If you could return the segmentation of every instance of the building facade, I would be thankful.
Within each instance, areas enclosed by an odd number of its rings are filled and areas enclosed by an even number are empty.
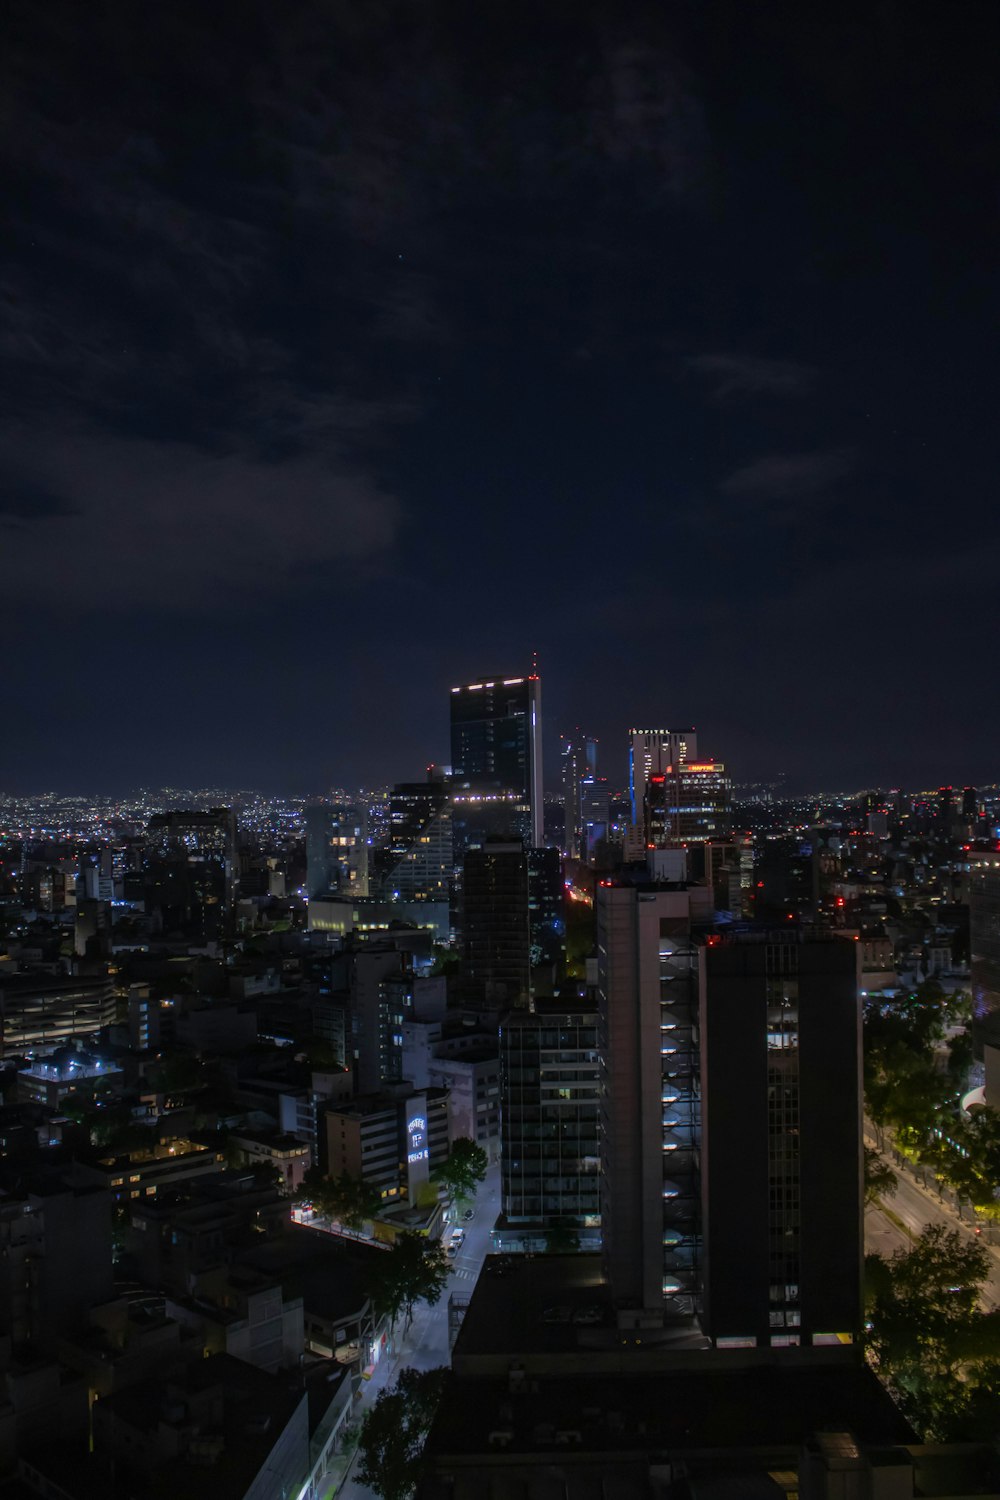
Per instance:
[[[845,1346],[859,1341],[862,1327],[863,1191],[861,1116],[861,1031],[857,945],[844,937],[794,938],[765,931],[707,938],[699,950],[699,1022],[702,1087],[701,1167],[704,1238],[701,1321],[716,1347]]]
[[[482,809],[493,818],[502,817],[510,826],[485,830],[520,836],[530,848],[543,845],[541,688],[538,675],[485,678],[451,690],[451,761],[455,788],[485,799]],[[476,803],[464,803],[460,834],[464,848],[479,841],[475,824]]]
[[[600,1233],[599,1075],[597,1014],[589,1010],[568,1010],[552,1002],[539,1002],[535,1011],[510,1014],[501,1024],[501,1218],[494,1236],[498,1248],[527,1248],[556,1229],[575,1230],[581,1246],[596,1247]]]
[[[583,827],[581,801],[582,785],[586,778],[596,776],[597,764],[597,740],[576,729],[561,738],[561,773],[565,819],[565,827],[563,847],[569,858],[581,858],[583,849]]]
[[[680,766],[697,759],[697,734],[693,728],[673,730],[665,729],[634,729],[629,730],[629,784],[632,825],[642,826],[646,786],[651,776],[665,773],[668,767]]]

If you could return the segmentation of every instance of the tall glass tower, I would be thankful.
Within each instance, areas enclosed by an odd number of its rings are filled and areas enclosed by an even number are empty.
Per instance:
[[[543,836],[541,707],[540,678],[534,673],[528,676],[485,678],[451,689],[451,760],[454,785],[468,811],[474,802],[483,811],[486,823],[492,810],[505,826],[488,827],[489,832],[520,835],[529,847],[541,847]]]

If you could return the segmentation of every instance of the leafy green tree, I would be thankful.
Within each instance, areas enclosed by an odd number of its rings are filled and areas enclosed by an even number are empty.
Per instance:
[[[461,1137],[453,1142],[448,1158],[433,1170],[432,1177],[445,1186],[459,1199],[469,1199],[473,1197],[478,1186],[484,1181],[488,1166],[488,1157],[486,1152],[469,1138]]]
[[[897,1190],[898,1179],[895,1173],[874,1148],[865,1146],[864,1151],[865,1204],[869,1205],[880,1199],[893,1196]]]
[[[393,1327],[401,1313],[405,1314],[404,1337],[411,1324],[416,1303],[422,1300],[434,1306],[439,1300],[447,1283],[450,1267],[439,1246],[417,1232],[405,1231],[397,1236],[390,1250],[377,1256],[373,1261],[369,1288],[373,1303],[379,1314],[388,1316]]]
[[[339,1222],[343,1226],[356,1232],[361,1229],[366,1220],[373,1218],[382,1206],[381,1194],[362,1179],[356,1178],[345,1172],[334,1178],[326,1177],[318,1167],[312,1167],[304,1175],[302,1183],[296,1195],[297,1200],[309,1200],[324,1215]]]
[[[961,1432],[972,1386],[966,1384],[969,1360],[1000,1357],[995,1318],[978,1310],[981,1291],[990,1269],[987,1248],[939,1225],[928,1225],[910,1251],[898,1251],[888,1260],[875,1254],[865,1258],[869,1357],[893,1391],[904,1413],[928,1439]]]
[[[168,1094],[180,1093],[195,1089],[202,1085],[205,1081],[201,1065],[198,1058],[190,1052],[175,1051],[162,1053],[157,1065],[150,1072],[151,1081],[156,1089]]]
[[[406,1500],[414,1491],[423,1471],[423,1451],[426,1438],[450,1373],[446,1366],[426,1371],[403,1368],[394,1387],[383,1388],[364,1418],[359,1441],[357,1478],[385,1500]]]
[[[431,972],[433,976],[452,975],[459,973],[461,969],[461,957],[456,949],[438,944],[434,944],[432,952],[433,962]]]
[[[948,1042],[948,1071],[959,1085],[966,1080],[974,1059],[974,1048],[972,1040],[968,1033],[963,1031],[950,1038]]]

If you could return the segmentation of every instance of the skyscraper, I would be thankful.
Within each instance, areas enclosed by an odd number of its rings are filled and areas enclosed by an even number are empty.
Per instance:
[[[581,801],[583,781],[587,778],[596,776],[597,760],[597,741],[577,729],[563,736],[561,746],[561,764],[565,822],[564,849],[569,858],[580,858],[583,854],[583,823]]]
[[[541,693],[539,677],[534,672],[530,676],[485,678],[451,690],[451,761],[456,793],[455,829],[460,850],[480,841],[489,833],[520,836],[529,847],[541,847],[543,839]],[[477,827],[477,813],[481,813],[484,828]]]
[[[646,785],[651,775],[665,773],[669,767],[679,767],[697,759],[697,735],[694,728],[671,730],[642,730],[633,728],[630,732],[629,761],[629,781],[633,827],[642,825]]]

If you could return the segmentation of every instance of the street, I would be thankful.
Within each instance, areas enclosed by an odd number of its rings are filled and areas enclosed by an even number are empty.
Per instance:
[[[981,1242],[968,1218],[962,1219],[950,1203],[940,1199],[934,1188],[923,1186],[918,1177],[920,1170],[898,1164],[893,1152],[888,1149],[881,1154],[897,1175],[898,1186],[894,1195],[868,1208],[865,1217],[865,1250],[888,1256],[898,1249],[909,1249],[912,1242],[927,1224],[941,1224],[949,1230],[958,1229],[971,1241]],[[992,1272],[983,1289],[982,1306],[988,1311],[1000,1305],[1000,1255],[995,1247],[984,1244],[990,1255]],[[874,1146],[875,1140],[866,1136],[866,1144]]]
[[[400,1368],[408,1366],[421,1371],[450,1363],[448,1328],[448,1301],[450,1296],[470,1296],[491,1246],[490,1232],[499,1211],[499,1165],[491,1167],[473,1202],[474,1218],[459,1221],[467,1232],[461,1249],[451,1260],[452,1268],[448,1283],[438,1303],[433,1308],[422,1302],[416,1309],[412,1325],[396,1354],[381,1361],[374,1372],[352,1414],[351,1422],[360,1425],[365,1412],[374,1402],[380,1390],[393,1383]],[[375,1493],[352,1477],[356,1462],[352,1459],[341,1488],[330,1492],[342,1500],[376,1500]],[[447,1228],[442,1239],[444,1246],[450,1241],[451,1231]]]

